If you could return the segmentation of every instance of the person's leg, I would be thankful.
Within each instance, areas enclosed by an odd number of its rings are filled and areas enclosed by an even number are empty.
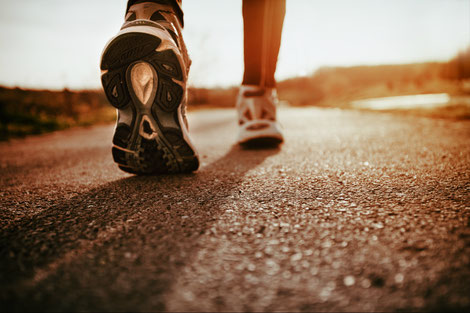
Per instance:
[[[274,78],[281,41],[281,36],[285,12],[286,4],[285,0],[244,0],[243,5],[244,35],[244,53],[245,71],[242,85],[255,85],[269,87],[275,87],[275,78]]]
[[[144,1],[132,1],[128,3],[124,23],[117,35],[110,40],[104,49],[101,60],[102,84],[108,100],[118,111],[117,123],[113,140],[112,152],[114,160],[123,171],[139,174],[154,174],[187,172],[196,170],[199,165],[198,155],[189,137],[185,115],[185,108],[187,100],[187,92],[186,85],[190,61],[181,35],[182,23],[182,13],[177,1],[150,0]]]
[[[275,87],[275,74],[285,12],[285,0],[243,0],[244,35],[244,54],[245,70],[236,105],[238,114],[239,131],[237,142],[243,145],[277,145],[284,140],[279,123],[276,118],[276,109],[278,102],[277,93]]]

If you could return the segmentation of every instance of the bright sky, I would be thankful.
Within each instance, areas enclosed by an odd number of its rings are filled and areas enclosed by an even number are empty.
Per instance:
[[[470,0],[287,0],[287,11],[276,77],[280,79],[313,73],[320,65],[346,65],[417,62],[447,60],[470,44]],[[126,0],[0,0],[2,7],[0,11],[0,85],[40,88],[100,88],[98,67],[101,50],[109,38],[117,32],[122,24]],[[185,14],[185,38],[193,63],[190,75],[190,84],[197,86],[227,86],[240,84],[243,72],[243,49],[241,0],[183,0]]]

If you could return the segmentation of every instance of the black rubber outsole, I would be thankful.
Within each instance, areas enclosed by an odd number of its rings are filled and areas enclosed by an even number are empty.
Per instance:
[[[135,174],[160,174],[190,172],[198,169],[199,163],[196,153],[185,139],[178,118],[178,111],[184,95],[184,88],[173,80],[181,81],[185,78],[178,58],[173,50],[155,51],[161,43],[160,38],[144,33],[126,33],[115,38],[107,47],[103,55],[101,65],[101,70],[108,70],[101,77],[104,90],[108,100],[122,114],[132,115],[130,125],[123,123],[118,123],[114,135],[112,153],[114,160],[123,171]],[[130,78],[130,70],[136,63],[145,62],[152,67],[158,78],[155,96],[151,105],[150,112],[146,111],[135,95]],[[153,120],[153,127],[146,118]],[[142,137],[142,130],[146,136]]]
[[[283,142],[281,139],[272,137],[261,137],[257,138],[251,139],[241,143],[240,144],[241,147],[248,150],[269,149],[275,149],[279,147]]]

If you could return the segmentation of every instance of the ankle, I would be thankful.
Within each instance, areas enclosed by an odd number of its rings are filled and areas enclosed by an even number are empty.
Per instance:
[[[152,7],[156,8],[156,10],[174,14],[182,28],[184,26],[184,22],[183,13],[181,6],[181,0],[129,0],[127,4],[126,15],[126,22],[127,18],[133,14],[129,15],[129,12],[136,11],[137,6],[145,4],[148,7]],[[152,19],[149,17],[144,17],[144,19]]]

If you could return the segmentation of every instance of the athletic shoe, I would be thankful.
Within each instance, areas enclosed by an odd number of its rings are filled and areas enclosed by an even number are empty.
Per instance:
[[[276,107],[279,103],[277,93],[275,88],[262,88],[257,86],[245,85],[241,85],[236,105],[238,113],[239,130],[238,137],[238,143],[244,145],[252,146],[261,145],[277,145],[283,142],[284,139],[282,134],[280,125],[276,119]]]
[[[129,9],[126,19],[119,33],[108,42],[103,51],[101,60],[102,84],[108,100],[118,111],[117,122],[113,139],[112,153],[114,160],[123,171],[136,174],[155,174],[189,172],[197,169],[199,165],[197,152],[189,137],[185,111],[187,99],[186,83],[190,62],[181,34],[181,26],[171,7],[154,3],[147,2],[134,5]]]

